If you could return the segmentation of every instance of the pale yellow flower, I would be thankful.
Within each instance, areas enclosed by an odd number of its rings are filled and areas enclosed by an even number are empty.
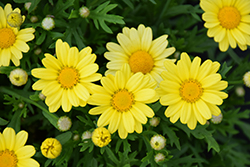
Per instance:
[[[62,145],[61,144],[57,139],[53,138],[49,138],[45,139],[42,143],[42,144],[40,148],[42,153],[46,158],[53,159],[57,158],[61,153],[62,149]]]
[[[250,88],[250,71],[249,71],[245,73],[243,77],[244,84],[248,87]]]
[[[10,72],[9,78],[12,84],[16,86],[21,86],[27,83],[28,79],[28,75],[27,72],[22,69],[18,68],[15,69]]]
[[[109,131],[110,130],[105,129],[107,128],[101,127],[99,127],[95,129],[92,134],[92,138],[91,136],[93,142],[96,146],[103,147],[107,145],[111,142],[111,135]]]

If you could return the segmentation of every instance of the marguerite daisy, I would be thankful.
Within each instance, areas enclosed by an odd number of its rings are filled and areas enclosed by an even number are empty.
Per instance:
[[[121,34],[120,32],[117,36],[117,39],[120,45],[113,42],[109,42],[106,47],[109,51],[104,54],[106,59],[111,60],[107,64],[108,69],[104,75],[111,74],[115,75],[116,71],[121,69],[121,68],[124,63],[128,63],[133,73],[140,72],[144,74],[148,75],[153,79],[159,83],[162,79],[160,74],[164,69],[163,63],[166,58],[176,51],[174,47],[166,48],[168,44],[167,39],[168,35],[163,35],[156,39],[152,40],[153,36],[152,34],[152,30],[150,27],[146,27],[140,23],[137,30],[134,28],[129,29],[128,27],[124,27]]]
[[[69,47],[68,43],[64,42],[59,38],[56,43],[56,58],[50,54],[46,53],[45,57],[42,62],[46,68],[37,68],[32,70],[31,74],[36,77],[41,79],[32,85],[33,90],[42,90],[42,92],[46,97],[45,102],[49,107],[49,112],[56,112],[61,105],[64,112],[69,112],[73,106],[80,106],[84,107],[89,97],[93,87],[95,86],[92,82],[99,80],[101,78],[101,74],[96,73],[99,67],[96,63],[94,63],[96,59],[96,55],[91,53],[92,49],[89,47],[84,48],[79,52],[76,47]]]
[[[153,110],[148,106],[144,103],[151,103],[157,101],[158,97],[154,89],[156,85],[155,81],[151,82],[150,77],[144,75],[140,72],[134,74],[132,73],[128,64],[124,64],[121,70],[116,72],[115,76],[110,74],[100,80],[103,87],[101,87],[89,98],[88,103],[92,105],[99,105],[93,108],[88,113],[92,115],[97,115],[101,114],[97,122],[97,126],[100,127],[105,126],[109,124],[108,129],[112,135],[118,128],[119,137],[123,139],[127,137],[128,133],[133,133],[135,130],[138,134],[142,132],[142,125],[140,124],[145,124],[147,121],[147,117],[152,118],[154,114]]]
[[[224,92],[220,91],[227,87],[228,83],[225,81],[221,81],[221,75],[217,72],[220,66],[219,62],[212,62],[211,60],[207,60],[200,66],[201,60],[199,57],[195,57],[192,63],[187,53],[182,53],[181,57],[176,66],[172,61],[166,60],[164,64],[167,70],[162,72],[162,76],[164,80],[161,82],[159,88],[157,88],[157,92],[159,92],[160,98],[160,103],[165,106],[168,106],[165,112],[166,117],[170,117],[170,122],[175,123],[180,117],[180,120],[183,124],[187,124],[189,128],[193,130],[197,124],[197,120],[200,124],[204,125],[206,121],[212,118],[212,115],[218,116],[221,112],[221,111],[217,105],[221,105],[223,103],[223,99],[227,98],[228,95]]]
[[[13,11],[10,4],[7,4],[4,9],[0,6],[0,66],[9,66],[10,62],[11,59],[15,66],[19,66],[20,64],[20,59],[23,57],[22,52],[27,53],[30,49],[26,42],[30,41],[35,38],[34,37],[33,33],[35,32],[35,28],[27,28],[19,30],[19,27],[10,27],[12,26],[7,23],[7,16],[13,12],[19,14],[20,14],[20,9],[16,7]],[[22,17],[23,22],[25,18],[24,16],[23,16]]]
[[[229,45],[233,48],[236,48],[237,44],[241,50],[246,50],[248,45],[250,45],[250,6],[250,0],[200,0],[200,7],[206,12],[202,16],[202,18],[205,22],[204,27],[208,28],[207,35],[210,37],[214,37],[214,40],[219,43],[219,49],[224,52],[228,49]]]

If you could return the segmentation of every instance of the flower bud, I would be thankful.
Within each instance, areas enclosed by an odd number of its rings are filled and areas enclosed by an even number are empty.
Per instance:
[[[250,71],[249,71],[245,73],[243,77],[244,84],[248,87],[250,88]]]
[[[161,153],[157,153],[154,157],[155,162],[157,163],[165,160],[165,155]]]
[[[46,158],[53,159],[57,158],[61,153],[62,149],[62,145],[61,144],[57,139],[53,138],[47,138],[47,139],[43,141],[41,146],[40,148],[42,153]]]
[[[223,119],[223,115],[221,114],[217,116],[212,115],[211,122],[215,124],[217,124],[221,123],[222,119]]]
[[[55,26],[55,22],[53,18],[51,17],[46,17],[42,20],[42,24],[41,22],[43,29],[44,29],[48,31],[53,29]]]
[[[109,130],[103,127],[99,127],[95,129],[92,134],[92,140],[95,145],[101,147],[103,147],[109,144],[111,140],[111,135],[109,131],[107,131]]]
[[[90,12],[88,8],[84,6],[80,8],[79,11],[79,15],[83,18],[85,18],[89,16]]]
[[[28,75],[27,72],[22,69],[18,68],[15,69],[10,72],[9,78],[11,83],[16,86],[21,86],[27,83],[28,79]]]
[[[164,136],[158,134],[156,135],[155,135],[151,138],[150,142],[151,146],[154,150],[160,150],[164,148],[166,144],[166,140]]]
[[[70,118],[66,116],[62,116],[58,119],[57,123],[58,129],[63,132],[69,130],[71,127],[72,123]]]

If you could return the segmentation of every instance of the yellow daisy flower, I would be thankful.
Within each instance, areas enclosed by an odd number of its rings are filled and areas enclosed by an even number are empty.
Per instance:
[[[93,131],[93,132],[91,136],[92,141],[96,146],[103,147],[107,145],[111,142],[111,135],[108,129],[107,129],[103,127],[99,127],[97,128]]]
[[[39,163],[35,160],[31,158],[35,153],[36,152],[35,148],[31,145],[25,145],[26,142],[28,138],[28,134],[25,130],[24,132],[23,130],[16,134],[13,128],[8,127],[4,129],[3,133],[0,133],[0,166],[3,167],[40,167]]]
[[[73,106],[77,107],[79,106],[84,107],[89,97],[91,92],[95,89],[95,84],[91,83],[100,79],[101,78],[101,74],[96,73],[99,67],[95,62],[96,58],[96,54],[91,54],[92,50],[89,46],[80,51],[75,47],[69,47],[68,43],[64,42],[60,39],[56,41],[56,58],[50,54],[46,53],[44,58],[42,62],[45,68],[37,68],[32,70],[31,73],[34,77],[41,78],[33,84],[32,88],[35,90],[42,90],[42,94],[46,96],[45,102],[48,106],[50,112],[55,112],[59,109],[60,105],[65,112],[69,112]]]
[[[242,51],[247,50],[247,45],[250,45],[250,6],[250,0],[200,0],[200,7],[206,12],[202,16],[202,18],[205,22],[204,26],[208,29],[207,35],[210,37],[214,37],[215,42],[219,42],[219,49],[224,52],[228,50],[229,44],[233,49],[238,45]]]
[[[218,116],[222,111],[216,106],[223,104],[223,100],[229,96],[224,92],[219,91],[226,88],[228,84],[226,81],[221,81],[221,75],[217,72],[220,66],[219,62],[212,62],[211,60],[207,60],[200,66],[201,60],[199,57],[195,57],[192,63],[187,53],[182,53],[181,58],[177,63],[177,65],[170,61],[165,61],[164,64],[167,70],[162,72],[163,81],[160,84],[159,88],[157,88],[157,92],[159,92],[160,98],[160,103],[165,106],[168,106],[165,112],[166,117],[170,117],[170,122],[175,123],[180,117],[180,121],[184,124],[187,124],[189,128],[193,130],[197,124],[197,120],[200,124],[204,125],[206,121],[212,118],[212,115]]]
[[[100,87],[98,91],[89,98],[88,103],[92,105],[98,105],[98,107],[92,108],[88,113],[92,115],[97,115],[101,114],[97,122],[97,126],[101,127],[105,126],[109,124],[108,129],[112,135],[118,128],[119,137],[123,139],[127,137],[128,133],[133,133],[135,130],[138,134],[142,132],[142,124],[146,124],[147,120],[147,117],[152,118],[154,114],[153,110],[148,106],[144,103],[151,103],[157,101],[158,97],[154,89],[156,82],[150,82],[150,77],[144,75],[140,72],[134,74],[132,73],[128,64],[124,64],[121,70],[116,72],[115,76],[110,74],[100,80],[103,87]]]
[[[57,139],[53,138],[49,138],[45,139],[42,143],[40,147],[42,153],[46,158],[53,159],[57,158],[61,153],[62,149],[62,145],[61,144]]]
[[[27,53],[30,49],[26,42],[30,41],[34,39],[34,35],[32,34],[36,31],[35,30],[34,28],[27,28],[19,30],[18,27],[11,27],[7,22],[7,16],[12,12],[20,14],[20,9],[16,7],[13,11],[10,4],[7,4],[4,8],[4,10],[0,5],[0,57],[0,66],[9,66],[10,62],[11,59],[15,66],[19,66],[20,64],[20,59],[23,57],[22,52]],[[25,18],[24,16],[23,16],[22,17],[23,22]]]
[[[108,69],[104,75],[111,74],[115,75],[115,72],[121,68],[124,63],[129,63],[132,73],[141,72],[144,74],[148,75],[153,79],[159,83],[162,79],[160,73],[165,69],[163,63],[164,60],[173,53],[175,52],[175,47],[167,48],[168,43],[167,39],[168,35],[163,35],[156,39],[152,40],[153,36],[152,34],[152,30],[150,27],[146,27],[140,23],[137,30],[134,28],[129,29],[128,27],[123,28],[122,33],[117,34],[117,39],[120,45],[112,42],[107,43],[107,49],[110,50],[103,55],[107,59],[111,61],[106,64]]]

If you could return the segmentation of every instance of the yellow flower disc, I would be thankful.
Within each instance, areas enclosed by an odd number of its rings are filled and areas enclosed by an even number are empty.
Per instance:
[[[231,29],[235,28],[239,25],[241,18],[240,12],[234,7],[230,7],[226,6],[221,9],[220,10],[218,14],[218,18],[222,27],[229,29]]]
[[[143,51],[139,50],[141,51],[137,51],[130,56],[129,60],[129,64],[132,72],[136,73],[137,72],[142,72],[144,74],[148,73],[152,70],[154,65],[154,61],[152,57],[147,52]]]
[[[121,112],[126,111],[129,109],[130,109],[134,102],[134,99],[133,94],[124,89],[119,91],[114,94],[111,102],[113,107],[117,110]]]
[[[18,163],[17,157],[14,152],[15,151],[10,151],[7,149],[3,151],[0,151],[0,167],[16,167],[17,165],[17,161]]]
[[[15,43],[16,39],[16,37],[12,29],[10,28],[3,28],[1,29],[0,30],[0,48],[2,49],[7,48],[11,46]]]
[[[23,21],[21,14],[20,14],[17,12],[12,12],[8,14],[7,17],[7,23],[12,27],[20,27]]]
[[[62,87],[68,89],[66,88],[71,88],[77,84],[79,80],[79,75],[78,71],[74,68],[68,67],[64,67],[59,73],[58,78],[57,78]]]
[[[191,79],[189,80],[184,81],[181,85],[180,92],[180,94],[183,99],[184,100],[188,102],[192,103],[200,99],[201,95],[203,94],[203,90],[201,85],[198,81]]]

